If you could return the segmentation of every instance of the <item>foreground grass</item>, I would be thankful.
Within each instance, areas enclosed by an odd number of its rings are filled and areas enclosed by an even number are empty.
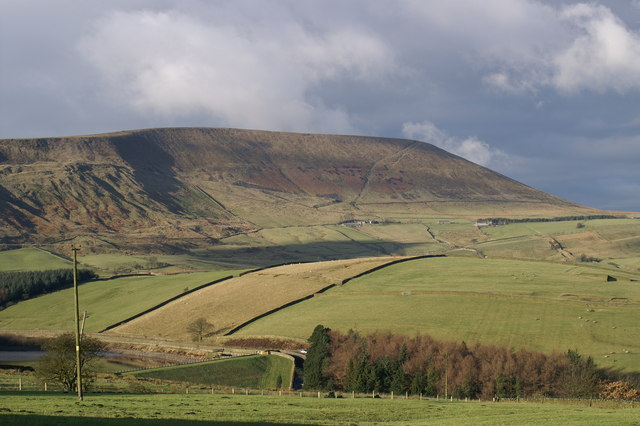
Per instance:
[[[89,313],[85,329],[89,332],[97,332],[110,325],[134,315],[181,293],[185,290],[239,272],[237,271],[215,271],[197,273],[163,276],[128,277],[87,283],[79,286],[80,309]],[[21,302],[0,312],[0,329],[59,329],[72,328],[74,314],[72,289],[66,289]]]
[[[235,386],[257,388],[276,388],[278,376],[282,379],[281,383],[286,389],[291,373],[292,361],[279,356],[271,355],[257,355],[213,361],[184,366],[178,366],[152,369],[130,373],[132,376],[165,380],[170,380],[209,385]]]
[[[580,352],[594,356],[598,365],[631,371],[640,371],[640,329],[637,324],[640,301],[640,283],[631,281],[621,272],[619,282],[606,283],[607,270],[586,266],[559,264],[545,262],[451,257],[415,260],[391,266],[354,280],[311,299],[269,315],[240,330],[239,334],[255,335],[268,334],[296,337],[307,337],[318,323],[345,331],[352,329],[362,332],[389,331],[412,335],[418,333],[429,334],[438,339],[477,342],[549,352],[577,348]]]
[[[352,424],[356,423],[431,424],[557,424],[560,419],[565,425],[633,425],[640,417],[640,408],[628,404],[623,408],[613,408],[612,404],[605,408],[589,407],[584,401],[579,405],[503,402],[498,403],[419,400],[304,398],[289,396],[208,395],[204,394],[180,395],[140,395],[88,394],[83,402],[78,402],[73,395],[24,393],[3,393],[0,423],[7,425],[27,425],[32,426],[54,424],[61,425],[90,424],[94,425],[111,424],[132,425],[137,424],[174,425],[221,424]]]

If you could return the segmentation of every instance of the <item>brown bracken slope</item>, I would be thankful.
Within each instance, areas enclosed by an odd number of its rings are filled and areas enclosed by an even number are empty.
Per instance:
[[[0,243],[25,242],[52,242],[89,235],[111,241],[124,239],[148,242],[152,246],[171,240],[195,244],[268,227],[338,223],[352,219],[391,220],[409,217],[429,217],[538,216],[586,213],[591,210],[534,189],[426,143],[407,140],[366,137],[286,133],[216,128],[166,128],[74,137],[0,140]]]

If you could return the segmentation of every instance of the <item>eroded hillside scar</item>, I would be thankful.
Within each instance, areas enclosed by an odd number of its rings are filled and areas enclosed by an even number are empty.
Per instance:
[[[373,163],[363,178],[363,184],[359,192],[355,198],[352,202],[352,205],[357,206],[359,200],[363,197],[365,193],[368,189],[370,184],[370,180],[377,167],[385,161],[394,157],[398,157],[394,164],[398,162],[406,152],[412,148],[420,142],[414,142],[392,154],[382,158]]]

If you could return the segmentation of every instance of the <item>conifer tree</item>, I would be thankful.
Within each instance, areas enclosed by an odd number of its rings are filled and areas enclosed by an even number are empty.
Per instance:
[[[326,377],[326,371],[329,361],[330,337],[329,335],[330,329],[318,324],[309,339],[310,344],[304,365],[304,385],[306,389],[317,389],[321,390],[326,388],[328,383],[328,377]]]

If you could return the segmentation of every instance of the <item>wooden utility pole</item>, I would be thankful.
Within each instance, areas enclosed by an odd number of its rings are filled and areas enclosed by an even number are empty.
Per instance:
[[[79,301],[78,294],[78,283],[77,260],[77,252],[79,249],[72,245],[73,255],[73,277],[74,291],[75,313],[75,338],[76,360],[77,386],[78,400],[83,401],[81,366],[81,357],[80,346],[81,342],[80,335]]]
[[[445,365],[445,399],[447,398],[448,394],[448,353],[446,353],[442,356],[444,357]]]

